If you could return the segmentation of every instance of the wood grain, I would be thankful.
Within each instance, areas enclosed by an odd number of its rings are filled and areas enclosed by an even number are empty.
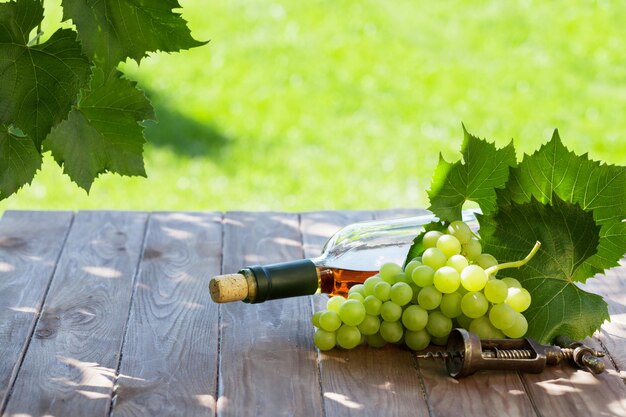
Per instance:
[[[118,364],[121,344],[132,294],[132,285],[141,251],[147,215],[143,213],[105,212],[80,212],[76,216],[54,275],[43,310],[5,410],[5,415],[96,417],[108,415],[113,382]]]
[[[336,349],[326,352],[317,352],[320,370],[320,377],[326,416],[363,416],[428,415],[428,408],[423,396],[419,375],[413,365],[412,355],[408,350],[396,348],[374,349],[363,346],[350,350]],[[319,254],[324,243],[335,231],[344,226],[358,221],[369,220],[375,216],[372,212],[318,212],[316,213],[303,213],[301,227],[306,257],[313,257]],[[313,299],[314,309],[319,310],[325,307],[327,296],[319,295]],[[387,212],[379,214],[382,217],[405,217],[407,213]]]
[[[8,392],[14,381],[29,343],[59,256],[72,221],[72,212],[16,212],[10,211],[4,213],[0,227],[0,413],[6,403]]]
[[[608,304],[609,313],[612,321],[608,321],[603,324],[600,331],[596,333],[595,338],[601,343],[602,347],[610,355],[605,359],[612,364],[621,375],[622,378],[626,379],[626,265],[626,258],[621,261],[619,266],[609,270],[603,275],[599,275],[594,278],[590,279],[580,287],[586,291],[601,295]]]
[[[422,375],[429,405],[435,415],[455,417],[459,415],[459,410],[463,410],[463,415],[474,416],[533,416],[537,415],[519,375],[515,372],[482,371],[458,380],[448,376],[444,361],[436,361],[432,359],[418,359],[418,366]]]
[[[221,213],[157,213],[150,216],[145,246],[135,289],[113,401],[113,416],[137,416],[178,415],[188,417],[214,415],[216,411],[216,399],[218,328],[218,307],[211,301],[207,288],[210,278],[220,273],[222,240]]]
[[[297,297],[256,304],[233,303],[220,306],[220,323],[221,337],[219,367],[218,416],[322,416],[322,407],[315,353],[312,343],[310,320],[311,309],[308,297]],[[224,226],[223,273],[234,272],[246,265],[263,264],[298,259],[303,257],[298,215],[283,213],[253,213],[231,212],[225,215]]]

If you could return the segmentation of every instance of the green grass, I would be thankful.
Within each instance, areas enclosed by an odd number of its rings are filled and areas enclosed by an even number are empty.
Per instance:
[[[0,209],[64,209],[97,208],[161,210],[269,210],[366,209],[425,206],[431,176],[441,151],[447,159],[458,158],[463,122],[469,131],[503,146],[513,138],[519,153],[535,151],[558,128],[564,143],[577,153],[589,152],[592,158],[625,165],[626,159],[626,55],[623,51],[623,23],[626,19],[626,5],[621,2],[488,2],[466,1],[432,2],[408,0],[390,2],[372,1],[296,1],[182,1],[184,15],[197,39],[212,41],[206,46],[176,54],[155,54],[138,66],[128,62],[126,70],[152,98],[160,123],[148,123],[145,154],[148,179],[106,175],[96,181],[89,196],[70,182],[49,158],[32,184],[0,204]]]

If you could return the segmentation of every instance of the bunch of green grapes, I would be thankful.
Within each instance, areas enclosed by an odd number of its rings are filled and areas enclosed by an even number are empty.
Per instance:
[[[454,327],[462,327],[484,338],[520,338],[527,332],[528,324],[522,313],[531,305],[531,294],[514,278],[496,278],[497,271],[505,268],[521,266],[529,260],[539,248],[538,243],[524,260],[500,265],[492,255],[482,252],[480,241],[474,236],[468,225],[461,221],[450,223],[446,233],[438,231],[428,231],[423,237],[424,250],[421,256],[409,261],[404,268],[391,262],[381,265],[379,273],[350,288],[347,298],[335,295],[329,299],[325,309],[314,313],[311,320],[317,329],[314,336],[314,343],[321,350],[328,350],[338,345],[343,348],[350,349],[364,343],[374,347],[381,347],[388,343],[403,343],[412,350],[422,350],[432,343],[445,346],[449,334]]]

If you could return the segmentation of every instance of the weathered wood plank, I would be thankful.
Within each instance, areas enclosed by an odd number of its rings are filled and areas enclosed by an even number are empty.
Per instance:
[[[374,349],[363,346],[352,350],[335,349],[328,352],[318,352],[321,382],[326,416],[428,415],[428,408],[423,396],[419,376],[413,365],[413,358],[408,350],[394,348]],[[301,227],[306,257],[312,257],[318,254],[328,238],[341,227],[358,221],[371,220],[376,213],[370,212],[320,212],[316,213],[303,213]],[[313,300],[315,310],[324,309],[327,298],[325,295],[317,295]],[[384,213],[383,216],[389,215],[399,217],[397,213]]]
[[[157,213],[151,215],[131,309],[113,401],[113,416],[137,416],[178,415],[188,417],[214,415],[216,411],[217,352],[218,342],[218,307],[211,300],[207,287],[210,277],[220,273],[222,249],[221,213]]]
[[[0,223],[0,413],[4,407],[10,388],[14,381],[33,332],[34,327],[71,223],[73,214],[69,212],[42,212],[10,211],[5,213]]]
[[[322,407],[315,353],[310,332],[310,321],[311,309],[309,300],[306,296],[251,305],[240,303],[233,303],[220,306],[220,321],[221,337],[219,367],[218,416],[300,416],[313,417],[322,415]],[[231,212],[226,214],[224,224],[223,272],[233,272],[246,265],[263,264],[298,259],[303,257],[298,215],[282,213],[251,213]]]
[[[5,415],[54,416],[107,416],[110,407],[113,382],[118,364],[122,339],[131,300],[132,286],[142,246],[147,214],[122,212],[79,212],[76,216],[60,259],[30,345],[16,380],[5,411]]]
[[[504,372],[490,371],[478,372],[474,375],[457,380],[447,374],[444,362],[431,359],[418,359],[418,367],[422,375],[428,401],[434,415],[455,417],[459,415],[459,410],[463,410],[462,414],[469,416],[533,416],[537,415],[519,375],[515,372]]]
[[[595,337],[602,345],[609,355],[605,360],[612,363],[623,379],[626,379],[626,341],[626,258],[620,262],[620,266],[607,271],[604,275],[589,279],[581,288],[589,292],[598,294],[602,296],[608,304],[609,312],[612,321],[604,323],[600,331],[596,333]]]
[[[424,215],[429,215],[433,213],[425,209],[398,208],[399,209],[385,209],[377,210],[373,211],[373,218],[377,220],[390,219],[395,219],[407,217],[412,217]]]

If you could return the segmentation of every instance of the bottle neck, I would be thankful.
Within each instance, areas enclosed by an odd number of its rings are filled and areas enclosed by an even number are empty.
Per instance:
[[[266,265],[259,265],[251,266],[241,271],[244,275],[252,274],[256,283],[256,291],[253,297],[251,296],[247,301],[251,303],[260,303],[269,300],[314,294],[318,290],[319,280],[317,269],[312,260],[307,259],[293,261]]]

